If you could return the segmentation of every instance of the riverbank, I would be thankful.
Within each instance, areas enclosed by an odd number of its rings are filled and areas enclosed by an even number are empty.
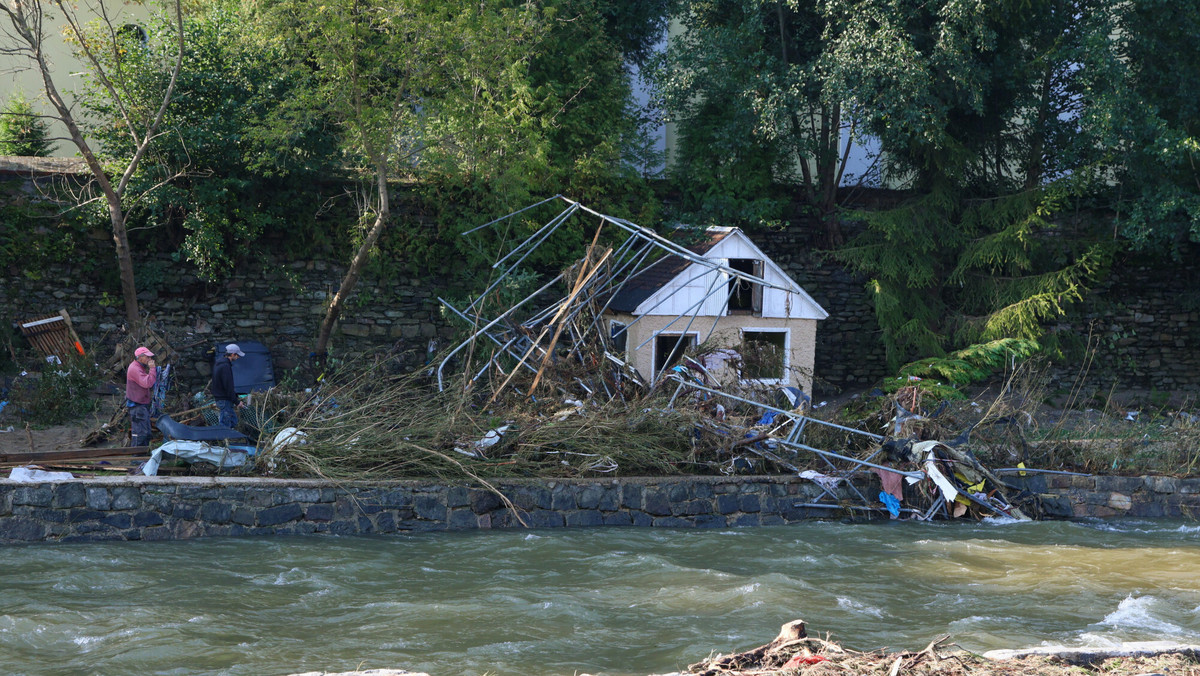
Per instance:
[[[1077,676],[1082,673],[1098,673],[1110,676],[1151,676],[1155,674],[1189,676],[1200,674],[1200,646],[1166,642],[1134,642],[1102,648],[1070,648],[1054,646],[1012,650],[995,650],[980,654],[967,651],[953,644],[949,635],[941,637],[919,651],[877,651],[866,653],[848,650],[827,639],[809,637],[802,620],[784,624],[778,636],[771,642],[747,651],[714,656],[690,666],[688,670],[660,676],[842,676],[846,674],[898,676],[902,674],[949,676],[1010,676],[1035,674],[1042,676]]]
[[[1196,656],[1197,646],[1177,645],[1089,652],[1085,654],[1064,652],[1060,655],[1030,655],[1002,660],[989,658],[958,649],[942,649],[931,646],[919,652],[875,653],[870,654],[838,652],[802,656],[795,666],[773,669],[712,670],[697,665],[698,670],[651,676],[835,676],[856,675],[991,676],[1079,676],[1083,673],[1098,673],[1110,676],[1194,676],[1200,673],[1200,661]],[[437,676],[398,669],[371,669],[362,671],[342,672],[307,671],[289,676]]]
[[[379,481],[339,481],[234,477],[99,477],[29,483],[0,479],[0,543],[188,539],[202,537],[333,534],[358,535],[485,529],[626,526],[681,528],[733,528],[790,524],[821,518],[886,518],[886,512],[849,508],[864,491],[878,491],[878,479],[866,472],[858,480],[832,482],[795,476],[647,477],[494,480],[487,485],[409,480]],[[1200,513],[1200,479],[1162,476],[1127,477],[1031,473],[1009,480],[1038,501],[1046,518],[1079,518],[1142,517],[1193,518]]]

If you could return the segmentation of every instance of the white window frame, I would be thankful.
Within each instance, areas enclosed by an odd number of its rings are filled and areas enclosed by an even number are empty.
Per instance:
[[[752,383],[786,385],[790,382],[789,378],[791,355],[792,329],[783,327],[752,327],[748,326],[739,328],[740,343],[739,349],[744,348],[747,332],[756,333],[784,333],[784,342],[782,359],[783,361],[780,378],[743,378],[739,372],[739,380],[743,383]]]

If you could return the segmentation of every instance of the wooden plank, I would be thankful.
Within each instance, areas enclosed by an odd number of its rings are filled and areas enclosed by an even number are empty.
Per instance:
[[[0,463],[23,463],[56,461],[141,455],[148,455],[150,450],[149,446],[139,446],[137,447],[114,447],[64,450],[56,451],[20,452],[0,453]]]
[[[105,464],[98,464],[98,462],[89,462],[85,460],[60,462],[56,461],[32,464],[26,463],[0,463],[0,470],[4,471],[0,478],[6,478],[9,470],[18,467],[31,467],[45,469],[64,469],[75,470],[80,469],[113,470],[126,471],[137,467],[148,458],[129,458],[127,459],[113,459],[113,462]]]
[[[56,355],[61,359],[67,358],[67,330],[66,319],[60,314],[34,318],[19,325],[23,336],[44,356]]]

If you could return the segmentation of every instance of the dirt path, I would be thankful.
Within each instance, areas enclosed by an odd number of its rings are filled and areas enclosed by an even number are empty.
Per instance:
[[[84,448],[83,439],[111,419],[114,410],[105,406],[99,411],[83,419],[66,424],[37,429],[9,415],[0,416],[0,453],[17,452],[36,452]],[[98,447],[119,446],[123,445],[125,432],[120,430],[111,439],[93,446]]]

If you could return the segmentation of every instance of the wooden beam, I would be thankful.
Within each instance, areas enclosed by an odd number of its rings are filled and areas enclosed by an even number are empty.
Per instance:
[[[54,451],[24,452],[0,453],[0,463],[56,462],[57,461],[81,459],[148,455],[151,449],[147,446],[138,446],[136,447],[114,447],[77,449]]]

